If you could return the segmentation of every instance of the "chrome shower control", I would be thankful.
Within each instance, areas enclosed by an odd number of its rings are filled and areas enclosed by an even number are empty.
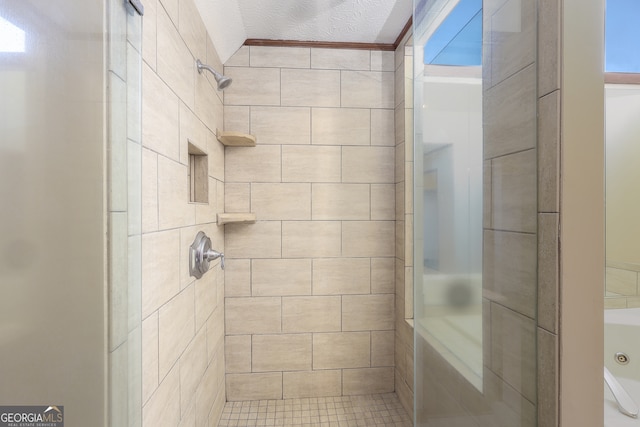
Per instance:
[[[196,237],[189,249],[189,257],[190,275],[200,279],[209,269],[210,261],[220,258],[221,260],[221,268],[224,269],[224,254],[215,250],[211,249],[211,240],[204,232],[200,231],[196,236]]]

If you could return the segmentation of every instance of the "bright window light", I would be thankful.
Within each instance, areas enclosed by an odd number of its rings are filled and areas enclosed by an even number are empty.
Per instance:
[[[0,52],[25,52],[25,31],[14,25],[0,16]]]

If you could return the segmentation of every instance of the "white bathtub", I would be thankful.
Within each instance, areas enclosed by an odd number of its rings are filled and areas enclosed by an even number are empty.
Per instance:
[[[605,310],[605,337],[604,341],[605,365],[618,380],[640,407],[640,308],[633,309],[625,309]],[[614,398],[607,386],[605,385],[604,409],[605,427],[640,427],[640,418],[634,419],[624,415],[619,412]],[[629,356],[629,363],[625,365],[618,364],[615,360],[616,352],[622,352]]]

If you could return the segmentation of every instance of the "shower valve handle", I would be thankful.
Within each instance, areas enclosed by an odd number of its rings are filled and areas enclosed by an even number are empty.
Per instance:
[[[200,231],[196,236],[196,237],[189,249],[189,263],[190,275],[199,279],[209,270],[210,262],[219,258],[221,259],[221,268],[224,269],[224,253],[216,251],[211,248],[211,240],[204,232]]]
[[[224,271],[225,261],[225,254],[220,252],[210,249],[203,254],[203,258],[208,261],[212,261],[219,258],[221,259],[221,267]]]

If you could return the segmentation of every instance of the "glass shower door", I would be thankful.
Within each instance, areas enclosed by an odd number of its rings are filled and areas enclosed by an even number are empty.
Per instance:
[[[415,386],[415,418],[417,426],[536,426],[536,368],[537,252],[536,87],[535,0],[515,0],[484,3],[480,0],[442,0],[438,1],[417,1],[414,5],[414,78],[415,165],[414,184],[415,214],[414,302]]]

